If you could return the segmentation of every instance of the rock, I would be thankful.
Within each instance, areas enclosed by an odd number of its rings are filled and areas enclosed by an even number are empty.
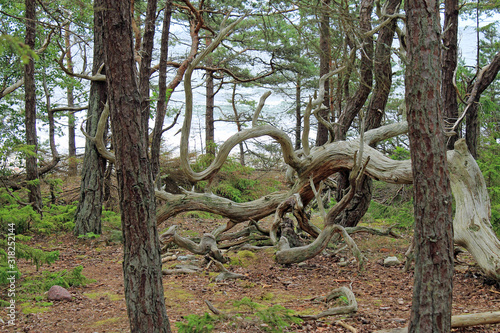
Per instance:
[[[50,300],[61,301],[65,300],[70,301],[72,300],[72,296],[69,292],[69,291],[62,287],[57,285],[53,285],[49,290],[47,294],[48,299]]]
[[[384,266],[396,266],[401,264],[401,263],[397,257],[388,257],[384,259]]]

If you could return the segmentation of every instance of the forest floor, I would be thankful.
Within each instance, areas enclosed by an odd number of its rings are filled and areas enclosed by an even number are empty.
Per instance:
[[[282,332],[349,332],[339,321],[353,327],[359,332],[372,332],[379,329],[408,326],[411,307],[413,272],[403,272],[402,264],[394,267],[383,267],[383,259],[389,256],[396,256],[402,261],[410,240],[409,235],[397,238],[364,234],[354,234],[354,239],[368,260],[364,270],[360,271],[348,248],[336,253],[334,248],[329,248],[322,254],[303,263],[286,266],[275,263],[271,250],[262,250],[251,253],[232,251],[225,254],[232,258],[226,269],[232,272],[243,274],[245,278],[216,282],[214,278],[219,272],[212,265],[208,269],[201,256],[191,256],[183,249],[170,249],[178,258],[165,262],[164,269],[188,262],[201,268],[199,272],[189,274],[163,275],[167,311],[173,331],[178,332],[175,322],[186,322],[185,316],[192,314],[201,315],[208,313],[215,318],[204,301],[208,300],[225,315],[224,320],[219,317],[214,323],[213,332],[262,332],[271,331],[273,322],[260,320],[252,313],[278,304],[298,314],[316,314],[336,305],[316,302],[315,297],[328,295],[330,291],[341,286],[346,286],[352,290],[360,307],[356,313],[306,321],[286,327]],[[130,332],[124,296],[121,244],[107,242],[105,238],[85,241],[68,234],[61,234],[56,236],[37,236],[32,239],[30,245],[47,250],[60,250],[60,259],[50,266],[42,266],[37,273],[31,263],[19,259],[18,264],[22,273],[22,278],[41,276],[44,270],[52,271],[69,270],[79,265],[83,265],[83,274],[94,281],[83,287],[68,288],[73,296],[73,301],[49,302],[41,296],[18,302],[17,325],[13,328],[0,325],[0,331],[13,332],[57,333],[62,332]],[[467,253],[460,253],[455,267],[453,299],[453,315],[499,310],[500,302],[500,289],[486,282]],[[195,236],[213,229],[223,221],[179,217],[168,224],[178,224],[187,236]],[[500,325],[485,325],[467,328],[455,329],[452,332],[500,332]],[[4,308],[0,312],[0,318],[6,318],[6,312]],[[1,290],[0,295],[6,300],[6,290]]]

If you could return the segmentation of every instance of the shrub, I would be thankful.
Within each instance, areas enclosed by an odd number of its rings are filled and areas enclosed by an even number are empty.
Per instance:
[[[178,333],[207,333],[212,332],[214,327],[213,323],[217,320],[215,318],[210,316],[208,313],[204,313],[204,315],[196,315],[192,314],[183,317],[188,321],[186,323],[180,322],[176,322],[175,325],[178,329]]]

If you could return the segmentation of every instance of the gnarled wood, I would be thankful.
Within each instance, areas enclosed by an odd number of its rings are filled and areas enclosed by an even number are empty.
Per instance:
[[[160,236],[160,240],[163,244],[173,242],[179,246],[188,250],[193,253],[203,255],[208,254],[212,257],[221,262],[226,262],[226,260],[217,246],[215,238],[212,234],[208,233],[204,234],[199,244],[181,236],[176,233],[177,226],[173,225],[175,226],[170,227],[167,231]]]
[[[323,317],[335,315],[340,314],[347,314],[357,312],[358,308],[357,302],[355,297],[352,291],[348,288],[344,286],[333,290],[330,294],[325,297],[317,298],[317,300],[328,302],[339,297],[343,296],[347,298],[348,304],[349,305],[331,308],[319,314],[315,315],[301,315],[297,317],[306,320],[315,320]]]
[[[490,222],[491,214],[490,202],[485,182],[477,163],[469,152],[464,139],[460,139],[455,144],[455,150],[448,152],[448,158],[452,191],[455,198],[456,205],[456,209],[454,221],[454,239],[456,244],[462,246],[470,252],[486,276],[498,281],[500,280],[500,242],[493,231]]]

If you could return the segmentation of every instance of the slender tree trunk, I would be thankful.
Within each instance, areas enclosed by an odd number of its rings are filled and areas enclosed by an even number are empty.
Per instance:
[[[155,120],[155,124],[152,135],[151,152],[151,160],[153,177],[156,179],[159,172],[159,161],[163,124],[166,113],[167,106],[170,93],[167,89],[167,65],[168,51],[169,33],[172,10],[172,0],[167,0],[165,4],[160,50],[159,77],[159,94]]]
[[[124,257],[123,266],[125,294],[131,332],[171,332],[169,321],[166,313],[162,281],[160,247],[156,223],[155,200],[151,167],[147,152],[147,132],[143,124],[147,121],[142,118],[148,115],[140,109],[144,99],[140,94],[136,79],[132,22],[130,10],[130,1],[121,1],[105,0],[104,21],[104,34],[105,38],[104,49],[111,121],[116,159],[116,168],[124,244]]]
[[[24,67],[25,86],[25,117],[26,139],[26,144],[34,147],[33,154],[26,158],[26,175],[29,201],[35,210],[40,212],[42,207],[42,203],[37,162],[38,144],[37,140],[36,117],[36,98],[35,75],[35,68],[34,61],[32,57]],[[25,0],[26,11],[25,15],[26,19],[26,29],[25,44],[34,50],[36,34],[36,1]]]
[[[68,175],[71,176],[77,176],[76,144],[75,139],[75,117],[73,112],[69,112],[68,117],[68,162],[69,166]],[[67,67],[70,72],[73,72],[73,66],[71,48],[70,30],[70,25],[68,24],[65,31],[65,44],[67,52],[66,53]],[[67,92],[67,99],[68,107],[74,107],[74,100],[73,87],[68,85]]]
[[[84,235],[88,233],[101,234],[101,225],[102,207],[104,199],[104,183],[107,160],[100,155],[94,143],[90,140],[86,138],[85,151],[81,175],[80,195],[77,209],[75,215],[75,227],[74,232],[75,236]],[[89,97],[89,107],[87,116],[86,131],[90,136],[95,137],[97,130],[97,126],[105,105],[107,98],[106,83],[99,81],[91,81]],[[103,12],[104,4],[103,0],[94,0],[94,41],[93,64],[92,73],[96,74],[101,66],[104,62],[104,56],[103,49],[104,45],[103,34]]]
[[[151,65],[154,42],[156,16],[157,0],[148,0],[147,3],[145,23],[142,46],[140,52],[141,58],[140,62],[139,83],[139,93],[142,98],[141,105],[143,133],[146,137],[146,142],[149,142],[148,132],[149,130],[148,126],[150,113],[150,89]]]
[[[360,111],[367,99],[372,89],[373,73],[373,41],[371,36],[364,39],[361,55],[360,73],[361,71],[361,82],[354,96],[350,98],[344,110],[339,117],[339,123],[342,125],[336,127],[336,140],[345,140],[348,130],[351,125],[354,118]],[[363,183],[358,189],[354,197],[340,214],[336,216],[335,223],[344,226],[356,226],[367,211],[371,200],[372,194],[371,186],[372,181],[369,177],[363,176]],[[377,112],[382,114],[387,100],[387,96],[383,99],[387,89],[385,85],[390,85],[390,80],[387,84],[386,71],[392,72],[391,64],[387,70],[386,65],[387,50],[379,48],[378,60],[383,64],[381,68],[377,68],[380,83],[385,89],[384,91],[379,84],[379,89],[371,100],[376,104],[372,108],[378,107]],[[362,31],[367,33],[371,28],[371,16],[373,5],[373,0],[363,0],[360,7],[360,21],[359,25]],[[338,173],[337,180],[337,185],[336,200],[340,201],[349,186],[349,171],[344,171]],[[382,116],[378,114],[374,115],[369,111],[367,120],[371,122],[371,126],[377,127],[380,123]],[[387,30],[386,26],[381,32],[379,38],[384,38],[380,43],[392,41],[392,36]],[[391,5],[393,11],[395,6]]]
[[[363,42],[360,54],[361,55],[360,70],[360,82],[354,95],[350,97],[339,117],[338,122],[341,125],[335,127],[336,131],[335,136],[335,140],[345,140],[349,129],[351,126],[353,121],[365,103],[372,89],[373,73],[373,39],[370,35],[363,38]],[[362,0],[360,5],[359,24],[360,33],[364,33],[371,30],[371,18],[374,0]]]
[[[446,145],[443,127],[441,90],[441,28],[439,14],[439,0],[415,0],[405,2],[408,43],[407,47],[408,63],[406,70],[406,97],[412,165],[412,171],[414,179],[415,243],[415,269],[413,299],[410,321],[409,332],[449,332],[451,322],[453,260],[453,228],[451,214],[452,199],[446,155]]]
[[[374,56],[374,60],[375,64],[374,68],[375,86],[369,103],[365,120],[365,131],[380,127],[388,99],[392,82],[391,48],[396,26],[396,19],[392,23],[382,28],[377,39]],[[353,227],[357,225],[368,209],[372,198],[372,179],[364,175],[362,183],[352,200],[350,201],[345,210],[337,216],[335,223],[347,227]],[[342,176],[338,177],[338,187],[345,190],[349,186],[348,181],[348,172],[341,172]],[[394,14],[397,7],[401,4],[401,0],[390,0],[386,8],[388,14]],[[337,201],[341,200],[343,191],[337,191]]]
[[[445,121],[452,124],[458,119],[458,108],[457,93],[454,84],[454,75],[458,60],[457,49],[458,51],[458,17],[459,13],[458,4],[458,0],[445,0],[445,14],[443,40],[444,47],[442,56],[443,64],[443,78],[441,91],[443,100],[444,111],[443,112]],[[460,135],[452,135],[447,142],[447,147],[449,150],[454,149],[454,144],[458,139]]]
[[[301,148],[301,128],[302,124],[301,105],[301,82],[300,75],[297,75],[296,87],[295,102],[296,103],[295,110],[296,125],[295,126],[295,149],[298,150]]]
[[[320,77],[330,72],[331,49],[329,19],[329,8],[330,0],[321,0],[321,7],[320,30]],[[326,80],[324,84],[325,93],[324,98],[324,106],[327,108],[318,113],[325,121],[329,121],[330,113],[329,107],[330,95],[329,80]],[[316,138],[316,146],[320,146],[324,144],[328,141],[328,129],[323,124],[319,123]]]
[[[205,138],[206,152],[207,154],[215,156],[216,151],[215,147],[214,138],[214,100],[215,96],[214,89],[214,80],[213,71],[207,70],[206,73],[207,78],[206,83],[206,103],[205,126]]]
[[[235,118],[235,122],[237,127],[237,131],[240,132],[242,131],[242,125],[240,120],[240,116],[237,110],[235,98],[236,98],[236,83],[233,84],[232,96],[232,100],[231,98],[233,111]],[[238,143],[239,149],[239,157],[240,163],[243,167],[245,164],[245,158],[243,142]]]

